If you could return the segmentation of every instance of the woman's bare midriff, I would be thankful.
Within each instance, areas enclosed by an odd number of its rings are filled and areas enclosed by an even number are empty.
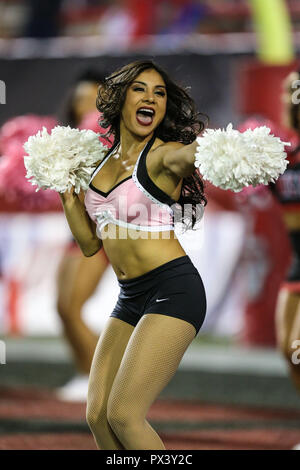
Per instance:
[[[122,280],[134,278],[144,274],[153,269],[173,259],[186,255],[178,240],[174,231],[152,232],[144,232],[131,229],[125,229],[113,224],[109,224],[102,229],[103,241],[103,246],[118,279]]]

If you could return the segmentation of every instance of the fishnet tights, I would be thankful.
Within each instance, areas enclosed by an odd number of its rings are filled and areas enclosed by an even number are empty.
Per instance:
[[[163,442],[147,421],[146,416],[151,405],[168,383],[175,373],[185,351],[195,336],[195,328],[189,323],[183,320],[159,314],[145,314],[135,328],[126,323],[114,318],[110,318],[97,346],[91,369],[88,398],[87,420],[99,448],[103,450],[127,450],[165,449]]]

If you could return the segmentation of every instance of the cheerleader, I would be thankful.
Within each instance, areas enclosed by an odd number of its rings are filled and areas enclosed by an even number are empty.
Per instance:
[[[196,112],[194,102],[184,90],[173,82],[165,71],[151,61],[138,61],[125,66],[107,78],[98,91],[97,108],[102,114],[101,125],[116,139],[108,153],[100,145],[96,134],[63,127],[55,129],[50,136],[46,132],[30,138],[24,146],[29,156],[24,158],[28,178],[42,189],[51,188],[59,192],[70,228],[84,255],[90,258],[103,248],[115,272],[120,288],[119,297],[98,342],[90,370],[87,410],[87,420],[99,449],[165,449],[163,442],[146,419],[149,408],[175,373],[184,353],[201,328],[206,314],[206,296],[201,277],[179,242],[174,231],[175,220],[187,229],[194,228],[203,215],[203,209],[207,202],[201,175],[196,167],[200,167],[203,178],[222,188],[237,191],[250,184],[265,184],[281,175],[286,168],[284,143],[269,134],[270,130],[265,127],[240,133],[228,125],[226,130],[208,130],[199,137],[205,126],[200,114]]]
[[[102,127],[109,127],[115,138],[115,143],[92,175],[90,186],[85,195],[85,206],[74,191],[63,193],[61,197],[69,225],[85,256],[92,256],[103,247],[117,277],[120,288],[120,295],[98,342],[92,364],[89,381],[87,420],[99,449],[166,449],[161,439],[146,419],[149,407],[173,376],[186,350],[201,328],[206,313],[206,297],[201,277],[175,236],[172,205],[177,202],[182,206],[187,202],[194,206],[206,204],[201,177],[194,165],[196,146],[195,138],[205,127],[195,110],[193,101],[184,90],[175,84],[164,71],[150,61],[139,61],[126,66],[108,78],[98,94],[97,107],[103,114]],[[118,206],[122,199],[121,211]]]

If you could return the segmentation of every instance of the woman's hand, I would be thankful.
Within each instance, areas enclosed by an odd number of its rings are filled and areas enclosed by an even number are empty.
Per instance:
[[[63,193],[59,193],[61,199],[63,203],[68,202],[66,201],[74,200],[77,196],[75,192],[75,188],[73,185],[71,189],[66,191]]]
[[[77,200],[79,200],[82,204],[84,207],[85,193],[85,192],[82,188],[79,193],[75,193],[75,188],[74,186],[69,190],[68,190],[63,193],[59,193],[61,200],[63,204],[68,204],[73,203]]]
[[[63,202],[65,202],[71,199],[71,201],[75,197],[77,196],[75,192],[75,185],[74,187],[73,185],[71,189],[66,191],[63,193],[59,193],[60,197]]]

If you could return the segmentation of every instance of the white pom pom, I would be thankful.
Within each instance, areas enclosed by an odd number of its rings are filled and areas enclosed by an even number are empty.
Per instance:
[[[226,130],[222,129],[207,129],[202,136],[197,138],[198,147],[195,156],[195,166],[198,167],[204,179],[223,189],[229,189],[236,192],[241,191],[245,186],[252,185],[267,184],[276,180],[285,170],[288,163],[284,150],[284,146],[292,144],[283,142],[277,137],[270,135],[270,129],[265,126],[259,127],[253,130],[249,129],[242,133],[233,129],[232,124],[228,124]]]
[[[75,192],[79,193],[81,188],[85,191],[88,187],[89,179],[96,163],[102,160],[107,149],[99,140],[98,134],[90,130],[83,130],[73,129],[69,127],[56,126],[49,135],[45,127],[34,136],[29,137],[28,141],[24,144],[24,148],[28,155],[24,157],[24,164],[27,171],[26,178],[30,179],[31,184],[38,186],[38,189],[52,189],[62,193],[75,187]]]

